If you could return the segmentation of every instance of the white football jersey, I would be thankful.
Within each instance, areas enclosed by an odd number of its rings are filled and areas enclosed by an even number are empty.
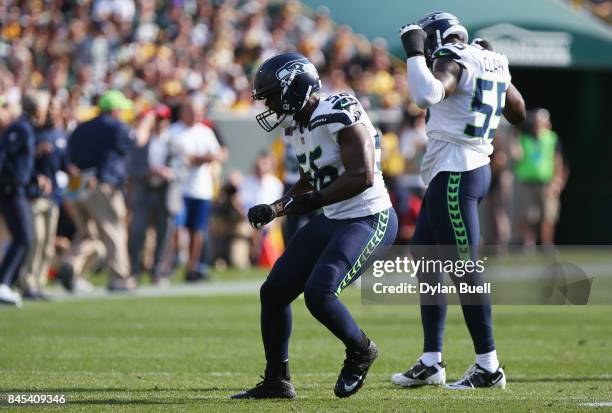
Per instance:
[[[382,177],[381,164],[381,152],[380,137],[362,106],[356,98],[346,93],[339,93],[320,100],[317,107],[311,116],[308,126],[304,128],[295,125],[285,130],[285,134],[295,151],[300,166],[309,179],[312,186],[317,190],[321,190],[330,184],[345,171],[340,154],[340,147],[337,141],[337,135],[343,128],[360,123],[366,126],[375,148],[374,185],[361,193],[349,199],[323,207],[324,214],[330,219],[345,219],[361,217],[375,214],[391,207],[390,199]]]
[[[441,171],[459,172],[472,170],[489,163],[489,156],[493,151],[492,141],[495,131],[499,124],[505,102],[505,93],[511,82],[507,58],[502,54],[486,50],[479,46],[458,43],[442,45],[434,53],[432,58],[447,57],[460,64],[461,70],[458,86],[453,94],[439,103],[429,108],[429,118],[427,123],[428,145],[422,164],[421,174],[426,185]]]

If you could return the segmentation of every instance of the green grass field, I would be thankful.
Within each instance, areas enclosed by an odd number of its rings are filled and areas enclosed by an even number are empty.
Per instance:
[[[333,387],[344,356],[342,345],[309,315],[301,299],[294,304],[294,331],[291,344],[291,365],[293,378],[299,397],[297,401],[231,401],[228,396],[257,383],[264,367],[259,329],[259,305],[257,292],[241,295],[179,296],[63,300],[50,303],[28,303],[20,310],[0,308],[0,392],[67,393],[68,404],[60,407],[23,406],[35,412],[45,409],[80,411],[258,411],[380,411],[459,412],[480,410],[517,412],[538,411],[609,411],[612,407],[589,407],[581,404],[612,401],[612,312],[609,306],[570,307],[502,306],[493,308],[498,351],[508,374],[508,390],[453,392],[439,388],[397,389],[389,381],[391,373],[405,369],[416,359],[422,349],[418,306],[361,306],[359,288],[350,288],[342,296],[363,328],[378,344],[381,356],[373,366],[363,389],[352,398],[340,400],[333,396]],[[458,306],[449,311],[445,356],[449,380],[458,378],[473,360],[472,346]]]

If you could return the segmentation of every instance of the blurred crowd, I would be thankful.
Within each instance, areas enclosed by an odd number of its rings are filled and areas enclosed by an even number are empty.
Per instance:
[[[579,10],[584,11],[597,17],[601,19],[608,24],[612,24],[612,2],[608,0],[570,0],[570,2],[575,8]]]
[[[20,140],[34,141],[20,149],[5,139],[7,153],[23,153],[1,165],[6,178],[3,211],[7,225],[4,238],[9,239],[0,273],[0,294],[15,300],[12,288],[17,282],[25,297],[41,297],[49,267],[69,290],[91,289],[84,275],[101,266],[110,272],[108,287],[114,291],[134,288],[144,263],[156,283],[164,283],[175,267],[185,265],[187,281],[205,278],[211,262],[226,262],[243,267],[257,262],[268,266],[282,250],[283,239],[278,229],[270,235],[254,234],[243,222],[244,208],[254,201],[282,193],[282,183],[274,176],[276,157],[261,154],[252,170],[255,181],[266,175],[258,192],[251,178],[231,174],[226,183],[220,183],[220,166],[228,155],[223,139],[205,114],[210,109],[240,112],[252,108],[250,82],[254,69],[265,59],[281,52],[298,49],[318,66],[328,93],[347,91],[358,95],[366,108],[396,108],[409,102],[401,61],[393,65],[383,40],[369,41],[346,26],[334,26],[326,8],[306,12],[298,1],[272,2],[265,0],[190,0],[170,2],[151,0],[88,0],[10,1],[0,3],[0,127],[6,137],[16,133]],[[211,213],[220,218],[208,230]],[[151,254],[142,254],[149,244],[154,245]],[[236,246],[231,248],[212,248],[212,244]],[[93,136],[105,136],[102,145]],[[229,242],[237,234],[240,242]],[[149,233],[157,234],[151,242]]]
[[[370,42],[363,36],[353,33],[348,26],[334,26],[326,8],[318,9],[307,18],[299,1],[273,2],[266,0],[192,0],[165,2],[150,0],[43,0],[9,1],[0,3],[0,58],[0,92],[10,106],[17,105],[22,91],[29,88],[47,89],[62,106],[62,121],[70,131],[77,122],[93,117],[97,111],[95,101],[101,92],[110,89],[120,90],[135,103],[133,111],[126,113],[126,120],[131,120],[143,110],[161,102],[174,108],[187,95],[199,94],[208,101],[208,106],[217,109],[243,110],[251,107],[250,86],[253,71],[261,61],[277,53],[296,49],[316,64],[329,91],[352,91],[369,107],[396,107],[407,99],[406,83],[398,64],[392,65],[384,40]]]
[[[229,153],[222,133],[208,116],[210,109],[240,112],[252,108],[250,80],[257,65],[276,53],[297,49],[315,63],[321,74],[324,94],[346,92],[356,95],[367,110],[395,108],[403,114],[401,122],[380,123],[383,149],[383,172],[401,222],[398,243],[410,242],[424,189],[418,170],[426,146],[425,113],[410,102],[402,62],[393,62],[382,40],[369,41],[346,27],[334,25],[325,7],[310,13],[297,1],[190,0],[171,2],[150,0],[4,1],[0,6],[0,210],[4,219],[0,237],[4,252],[0,268],[0,302],[19,304],[22,297],[43,300],[49,276],[59,281],[69,291],[90,291],[89,273],[106,271],[109,291],[133,290],[148,273],[153,284],[166,285],[173,274],[189,282],[207,279],[211,268],[271,266],[286,242],[310,216],[275,222],[263,231],[253,231],[244,218],[249,206],[276,201],[298,178],[296,156],[280,137],[266,152],[255,154],[249,174],[222,170]],[[500,128],[495,142],[498,148],[492,162],[494,175],[491,194],[485,206],[491,245],[553,243],[559,196],[567,177],[557,136],[552,130],[547,110],[533,110],[523,129]]]

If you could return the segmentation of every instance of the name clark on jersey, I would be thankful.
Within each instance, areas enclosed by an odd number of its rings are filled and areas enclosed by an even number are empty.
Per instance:
[[[487,56],[483,56],[483,62],[484,70],[487,72],[493,73],[501,75],[507,75],[507,67],[501,60]]]

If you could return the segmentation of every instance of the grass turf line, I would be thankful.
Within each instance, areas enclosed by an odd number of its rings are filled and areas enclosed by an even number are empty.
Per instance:
[[[420,354],[422,337],[418,306],[361,306],[358,289],[348,289],[342,296],[363,328],[378,344],[381,355],[371,370],[364,388],[355,396],[342,400],[334,398],[333,387],[344,357],[342,345],[309,315],[301,299],[294,303],[294,327],[290,350],[292,375],[299,397],[298,401],[231,401],[228,396],[256,384],[264,367],[259,328],[259,303],[256,295],[235,296],[132,298],[121,300],[64,301],[53,303],[29,303],[20,310],[4,309],[0,312],[0,341],[3,351],[0,361],[0,391],[16,393],[31,392],[65,392],[70,400],[61,410],[76,411],[263,411],[436,411],[459,412],[480,409],[487,411],[602,411],[606,408],[581,407],[580,403],[612,401],[612,355],[609,339],[612,335],[612,314],[610,307],[598,306],[573,307],[499,306],[493,308],[498,352],[509,376],[508,390],[504,391],[451,392],[440,388],[396,389],[389,381],[391,373],[406,369]],[[472,347],[459,307],[452,306],[449,312],[444,355],[449,380],[458,379],[473,360]],[[28,406],[22,410],[42,411],[40,406]]]

